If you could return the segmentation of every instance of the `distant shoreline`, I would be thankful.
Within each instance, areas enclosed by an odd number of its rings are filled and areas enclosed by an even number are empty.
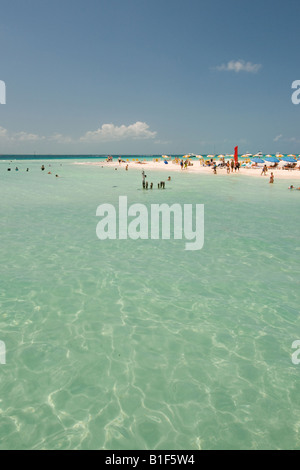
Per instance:
[[[175,171],[184,174],[210,174],[217,178],[220,175],[224,175],[228,177],[249,176],[260,177],[268,181],[272,171],[275,179],[279,179],[300,180],[300,169],[293,170],[273,169],[268,169],[266,176],[261,176],[262,167],[254,168],[249,168],[241,167],[239,171],[234,171],[227,175],[227,171],[226,168],[217,168],[217,174],[214,175],[212,167],[205,167],[200,165],[199,161],[193,161],[193,166],[189,166],[185,169],[181,170],[180,165],[169,161],[167,165],[162,161],[159,162],[147,161],[140,163],[131,161],[119,164],[118,162],[107,162],[105,161],[101,162],[73,162],[77,165],[84,165],[116,168],[124,170],[128,163],[128,170],[138,170],[142,171],[144,169],[157,171],[157,170],[171,173]]]

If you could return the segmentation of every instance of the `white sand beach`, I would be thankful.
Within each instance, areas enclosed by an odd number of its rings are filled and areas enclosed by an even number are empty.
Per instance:
[[[104,167],[113,167],[125,170],[127,163],[128,165],[128,170],[136,169],[140,170],[144,169],[164,171],[168,173],[174,172],[208,174],[213,174],[213,170],[212,167],[204,166],[197,161],[193,161],[191,165],[184,169],[181,169],[180,164],[175,162],[174,160],[168,161],[168,165],[162,161],[149,161],[137,162],[132,160],[127,162],[118,163],[118,161],[108,162],[104,161],[100,162],[95,162],[91,161],[85,162],[76,162],[77,165],[90,165]],[[300,168],[298,164],[296,169],[291,170],[279,168],[269,168],[265,176],[261,175],[262,167],[252,167],[254,168],[241,167],[238,171],[234,171],[229,174],[228,177],[251,176],[268,179],[273,171],[274,179],[279,179],[300,180]],[[217,168],[217,173],[216,177],[219,175],[227,175],[227,168]]]

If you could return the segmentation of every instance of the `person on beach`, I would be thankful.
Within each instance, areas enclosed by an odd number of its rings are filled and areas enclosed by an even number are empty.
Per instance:
[[[273,184],[274,182],[274,176],[272,171],[271,173],[269,183]]]
[[[262,175],[266,176],[267,170],[267,165],[265,164],[262,170],[261,175],[262,177]]]

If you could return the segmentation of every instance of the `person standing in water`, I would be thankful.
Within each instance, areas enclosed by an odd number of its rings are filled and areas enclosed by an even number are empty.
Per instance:
[[[146,176],[144,170],[142,172],[142,185],[144,189],[145,187],[145,180]]]

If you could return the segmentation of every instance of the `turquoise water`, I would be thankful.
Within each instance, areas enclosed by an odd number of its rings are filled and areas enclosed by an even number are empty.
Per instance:
[[[300,367],[291,363],[292,342],[300,337],[299,301],[300,251],[298,236],[300,227],[299,212],[300,193],[286,190],[295,181],[277,180],[270,186],[265,178],[253,178],[236,175],[202,175],[174,173],[165,190],[142,191],[140,171],[77,165],[54,160],[50,170],[61,178],[40,171],[40,162],[18,162],[19,172],[6,172],[7,162],[0,162],[1,235],[0,240],[0,339],[6,344],[6,365],[0,365],[0,449],[300,449]],[[119,195],[128,195],[128,203],[196,203],[205,205],[205,244],[201,251],[184,251],[184,240],[98,240],[96,236],[96,208],[101,203],[118,204]],[[166,180],[166,173],[147,172],[149,181]]]

